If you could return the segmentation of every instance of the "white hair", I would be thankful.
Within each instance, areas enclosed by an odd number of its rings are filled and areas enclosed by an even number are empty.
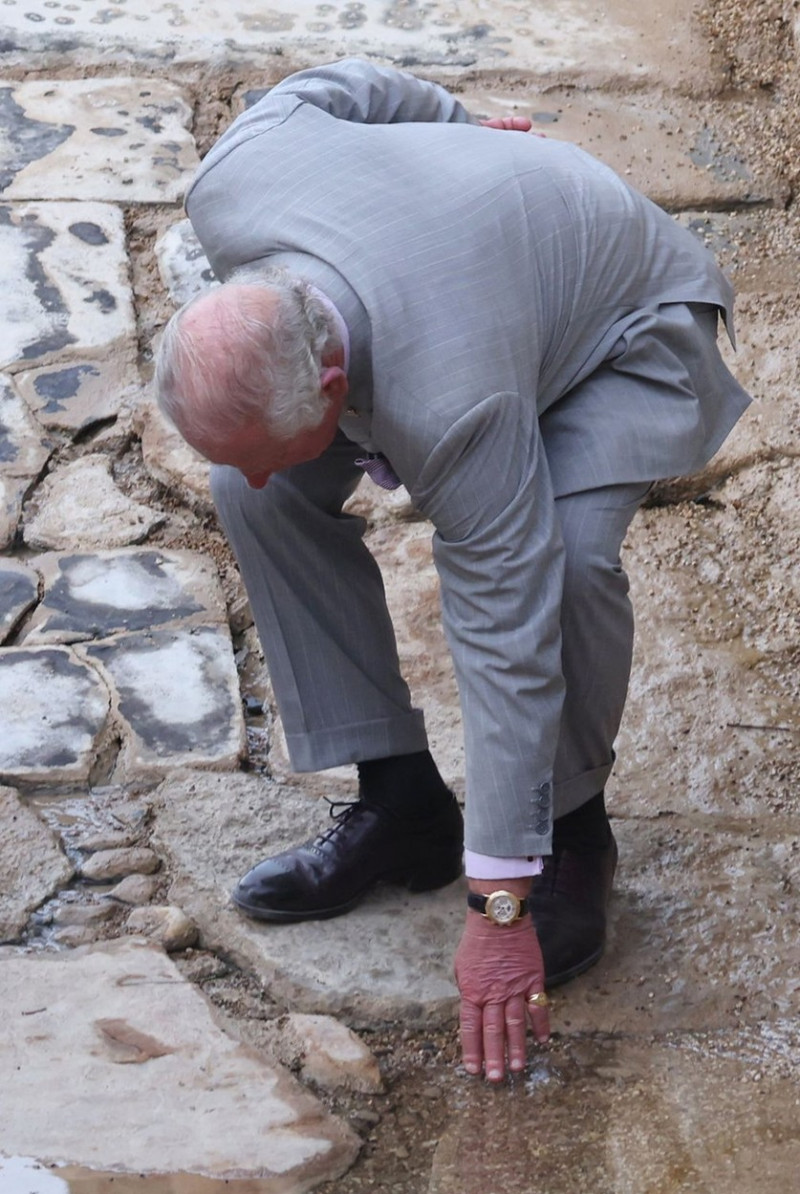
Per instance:
[[[206,439],[229,433],[232,427],[261,424],[277,439],[288,440],[321,424],[328,405],[320,390],[321,359],[326,352],[342,345],[331,314],[306,282],[274,267],[245,266],[235,270],[222,286],[189,300],[168,322],[159,349],[155,381],[157,400],[162,411],[188,439]],[[212,322],[217,351],[208,351],[184,325],[184,316],[194,305],[207,298],[218,319]],[[267,308],[253,288],[267,291],[272,301]],[[237,296],[228,287],[238,287]]]

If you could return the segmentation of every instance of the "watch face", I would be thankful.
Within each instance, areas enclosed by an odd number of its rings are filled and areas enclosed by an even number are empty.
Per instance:
[[[486,915],[497,924],[503,925],[512,923],[518,918],[520,903],[517,897],[507,892],[496,892],[487,898]]]

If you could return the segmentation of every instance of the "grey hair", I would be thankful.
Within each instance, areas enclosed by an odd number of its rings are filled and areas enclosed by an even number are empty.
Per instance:
[[[342,345],[331,314],[305,281],[273,267],[245,266],[234,271],[222,286],[262,287],[277,301],[268,319],[261,316],[255,303],[227,303],[224,322],[225,350],[210,361],[182,326],[185,313],[209,291],[188,301],[170,320],[164,332],[158,355],[155,380],[157,400],[162,411],[180,431],[190,430],[193,438],[208,438],[229,432],[232,427],[256,423],[265,427],[276,439],[287,440],[320,425],[328,405],[320,390],[321,359],[326,351]]]

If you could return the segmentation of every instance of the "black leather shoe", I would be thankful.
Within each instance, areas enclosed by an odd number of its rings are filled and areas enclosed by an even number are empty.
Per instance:
[[[600,959],[605,946],[607,911],[618,854],[615,838],[610,834],[608,844],[602,848],[578,851],[565,847],[555,847],[553,855],[545,858],[543,873],[535,879],[529,902],[544,960],[546,986],[550,988],[563,984],[591,967]]]
[[[411,891],[433,890],[452,882],[462,874],[463,819],[454,795],[441,811],[429,818],[405,820],[376,805],[360,800],[350,803],[329,802],[334,823],[316,838],[258,864],[238,884],[231,895],[235,904],[245,913],[260,920],[297,921],[334,917],[348,911],[380,881],[404,885]]]

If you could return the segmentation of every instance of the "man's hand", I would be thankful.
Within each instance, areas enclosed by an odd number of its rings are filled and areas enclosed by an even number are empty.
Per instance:
[[[456,979],[461,995],[461,1038],[464,1065],[469,1073],[479,1074],[483,1066],[488,1081],[499,1082],[504,1078],[507,1064],[511,1073],[523,1071],[526,1063],[526,1032],[529,1019],[536,1039],[543,1044],[549,1039],[549,1019],[547,1007],[538,1007],[525,1002],[532,994],[544,992],[544,967],[537,937],[529,914],[508,928],[491,924],[479,913],[470,910],[455,960]]]
[[[515,131],[529,132],[532,127],[532,123],[530,119],[520,116],[508,116],[504,117],[497,117],[480,121],[481,125],[488,128],[501,129]]]

